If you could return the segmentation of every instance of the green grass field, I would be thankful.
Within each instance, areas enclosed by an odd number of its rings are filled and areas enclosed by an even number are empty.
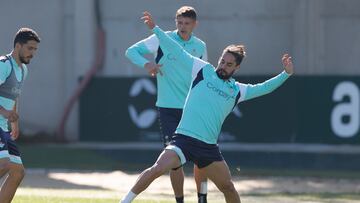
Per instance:
[[[14,200],[13,203],[119,203],[119,195],[114,192],[105,191],[83,190],[75,191],[77,190],[60,190],[38,189],[33,189],[21,188]],[[250,194],[242,196],[242,201],[252,203],[269,203],[273,202],[288,203],[296,203],[301,202],[312,203],[316,202],[333,203],[355,203],[360,201],[360,194],[333,194],[325,193],[323,194]],[[139,200],[135,200],[134,203],[172,203],[175,201],[170,198],[166,199],[153,197],[146,199],[140,196]],[[225,202],[222,198],[220,199],[212,197],[208,202]],[[78,196],[83,196],[87,193],[89,197],[75,197]],[[186,202],[190,203],[197,203],[193,200]]]
[[[39,168],[47,170],[56,169],[86,170],[93,171],[110,171],[117,170],[126,171],[126,174],[137,174],[147,166],[140,161],[132,163],[126,162],[129,154],[114,154],[104,151],[84,149],[77,149],[50,145],[43,145],[21,144],[21,150],[23,154],[24,163],[27,168]],[[19,189],[12,203],[106,203],[118,203],[120,198],[125,194],[111,190],[103,189],[90,189],[50,188],[27,185]],[[334,192],[312,193],[301,193],[274,192],[264,193],[248,192],[241,195],[242,202],[251,203],[270,203],[274,202],[279,203],[316,203],[320,202],[329,203],[360,203],[360,194],[355,192],[349,193],[346,192],[342,193],[335,191]],[[243,167],[240,172],[236,167],[231,167],[233,176],[240,177],[271,177],[300,177],[300,182],[302,178],[314,177],[316,183],[317,179],[325,179],[327,178],[340,180],[334,184],[344,184],[341,180],[359,180],[354,183],[360,183],[360,173],[356,171],[307,170],[268,169],[255,169]],[[169,191],[166,196],[161,190],[156,196],[150,193],[141,194],[134,203],[175,203]],[[208,198],[209,202],[225,202],[220,192],[216,191],[211,191]],[[196,193],[192,190],[190,194],[185,194],[185,201],[188,203],[196,203]],[[191,167],[187,167],[186,172],[191,179]],[[148,160],[154,159],[147,157],[157,155],[154,153],[144,156]],[[58,180],[47,177],[49,182],[59,182]],[[131,187],[127,184],[124,188]],[[65,180],[59,180],[67,184]],[[119,159],[119,155],[124,157]],[[355,189],[354,191],[359,191],[359,189]]]
[[[26,196],[24,197],[20,197],[13,201],[15,203],[28,203],[32,202],[41,203],[117,203],[119,202],[118,198],[117,200],[113,199],[98,199],[78,198],[57,198],[37,197],[30,197]],[[142,200],[140,201],[135,201],[135,203],[169,203],[174,201],[164,201]]]
[[[30,203],[34,202],[39,203],[100,203],[111,202],[115,202],[118,200],[112,199],[98,199],[78,198],[70,198],[52,197],[48,197],[30,196],[17,196],[13,202],[16,203]]]

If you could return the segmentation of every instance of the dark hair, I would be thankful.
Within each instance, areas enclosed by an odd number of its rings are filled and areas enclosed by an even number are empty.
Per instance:
[[[180,8],[179,8],[176,13],[176,18],[180,16],[184,17],[188,17],[194,20],[198,19],[197,18],[196,10],[192,7],[188,6],[184,6]]]
[[[244,45],[235,45],[233,44],[228,46],[224,49],[223,53],[230,53],[234,56],[236,61],[236,65],[239,65],[242,61],[245,56],[246,56],[245,47]]]
[[[14,48],[16,44],[16,43],[25,44],[29,41],[32,40],[36,41],[36,42],[40,43],[40,39],[37,33],[33,30],[29,28],[20,28],[18,32],[16,33],[14,41]]]

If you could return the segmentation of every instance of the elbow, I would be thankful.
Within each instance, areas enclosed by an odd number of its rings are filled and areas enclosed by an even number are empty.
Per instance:
[[[125,51],[125,55],[127,58],[131,58],[130,57],[132,51],[131,47],[129,48]]]
[[[131,45],[133,46],[128,47],[125,52],[125,56],[129,59],[131,60],[131,58],[135,57],[138,53],[139,55],[139,51],[137,49],[136,45]]]

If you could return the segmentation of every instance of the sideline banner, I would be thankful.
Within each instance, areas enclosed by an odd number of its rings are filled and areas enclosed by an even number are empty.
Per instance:
[[[360,144],[360,107],[359,99],[360,95],[360,77],[332,76],[293,76],[284,85],[270,94],[241,103],[235,108],[233,113],[227,118],[223,126],[219,142],[266,143],[304,143],[327,144]],[[156,79],[144,77],[134,78],[95,78],[80,98],[80,141],[100,141],[123,142],[146,141],[160,141],[156,104]],[[254,84],[266,80],[272,76],[249,76],[235,78],[244,83]]]

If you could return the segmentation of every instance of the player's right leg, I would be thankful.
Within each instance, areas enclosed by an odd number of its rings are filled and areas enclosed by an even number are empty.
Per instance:
[[[194,177],[197,189],[198,195],[198,203],[207,203],[207,178],[204,171],[201,168],[200,170],[196,164],[194,164],[194,170],[193,168],[194,173]]]
[[[178,167],[182,165],[182,161],[180,161],[178,154],[173,150],[165,149],[160,155],[157,160],[153,166],[147,169],[142,172],[134,185],[131,190],[120,202],[123,203],[131,203],[134,198],[148,187],[154,180],[170,170],[171,169]]]

